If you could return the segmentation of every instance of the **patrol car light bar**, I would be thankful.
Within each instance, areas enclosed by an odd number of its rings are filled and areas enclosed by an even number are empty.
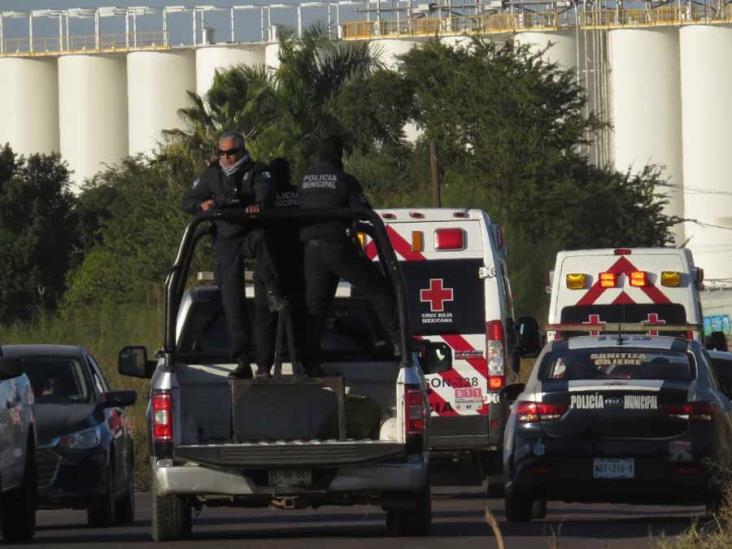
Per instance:
[[[585,332],[634,333],[646,331],[660,332],[672,332],[676,333],[694,331],[701,329],[701,325],[688,323],[680,324],[664,324],[648,322],[639,322],[637,323],[569,323],[549,324],[545,327],[547,331],[564,332]]]

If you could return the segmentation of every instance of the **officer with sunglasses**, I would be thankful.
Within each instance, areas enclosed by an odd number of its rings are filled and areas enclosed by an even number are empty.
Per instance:
[[[255,259],[255,277],[265,289],[270,307],[276,310],[282,306],[282,300],[279,294],[276,272],[265,233],[260,229],[251,230],[240,224],[217,220],[215,224],[214,251],[216,281],[220,288],[222,304],[231,342],[232,357],[238,364],[230,377],[239,378],[252,378],[249,326],[245,303],[244,274],[243,259]],[[218,162],[212,162],[194,182],[183,198],[182,209],[191,214],[207,211],[212,208],[232,208],[243,209],[250,214],[258,214],[261,208],[270,206],[274,198],[270,172],[265,164],[253,161],[246,149],[243,135],[236,132],[225,132],[218,139]],[[268,365],[258,364],[257,375],[268,375]]]

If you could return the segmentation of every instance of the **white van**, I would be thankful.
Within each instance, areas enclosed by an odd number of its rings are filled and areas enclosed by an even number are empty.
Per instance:
[[[699,329],[691,329],[682,336],[702,340],[703,319],[699,295],[699,291],[703,278],[703,271],[695,266],[690,250],[671,248],[618,248],[566,251],[560,251],[557,255],[555,269],[552,274],[549,324],[587,325],[587,332],[592,333],[592,328],[607,323],[643,323],[651,335],[658,334],[652,330],[654,325],[697,325]],[[547,331],[548,338],[554,337],[554,332]]]
[[[434,454],[475,458],[484,476],[500,470],[500,449],[504,424],[504,410],[500,402],[499,390],[518,379],[519,359],[519,342],[505,260],[507,252],[501,228],[481,209],[416,208],[412,209],[385,209],[376,211],[383,220],[405,277],[410,334],[416,338],[447,343],[453,350],[453,367],[450,371],[426,376],[431,414],[430,446]],[[365,250],[370,259],[377,257],[374,242],[366,242]]]

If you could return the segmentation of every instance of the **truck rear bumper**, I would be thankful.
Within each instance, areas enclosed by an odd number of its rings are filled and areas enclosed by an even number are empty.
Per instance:
[[[237,472],[198,466],[169,466],[165,467],[155,465],[154,472],[159,495],[175,494],[180,495],[216,495],[239,496],[273,494],[273,488],[266,486],[257,486],[250,478]],[[365,464],[338,468],[326,491],[330,493],[340,493],[359,492],[363,493],[396,492],[416,492],[422,489],[427,481],[427,466],[423,460],[397,463]],[[307,494],[308,488],[293,489],[296,493]]]

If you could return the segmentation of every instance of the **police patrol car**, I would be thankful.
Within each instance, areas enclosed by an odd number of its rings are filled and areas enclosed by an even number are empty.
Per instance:
[[[505,420],[505,408],[500,404],[499,389],[518,379],[519,333],[529,332],[517,330],[505,260],[507,251],[501,228],[481,209],[378,209],[404,273],[410,333],[416,338],[447,343],[453,350],[453,368],[446,372],[426,376],[432,417],[430,443],[434,455],[467,456],[472,464],[475,457],[483,475],[500,471],[500,448]],[[372,260],[377,258],[374,242],[366,242],[365,251]],[[526,344],[527,355],[536,356],[539,350],[537,337],[536,349]]]
[[[555,270],[552,275],[549,323],[573,323],[586,325],[586,332],[597,333],[596,328],[608,322],[645,323],[649,325],[686,324],[700,325],[703,321],[699,293],[703,278],[703,271],[695,266],[690,250],[669,248],[618,248],[588,250],[562,251],[557,254]],[[684,336],[702,340],[701,329],[695,329]],[[547,333],[549,340],[555,335],[551,332]]]
[[[722,393],[714,375],[710,358],[698,341],[661,335],[655,336],[614,333],[622,328],[619,324],[610,323],[596,329],[603,335],[574,337],[567,340],[550,341],[539,357],[525,387],[520,384],[504,389],[507,398],[515,398],[505,432],[504,455],[506,517],[510,521],[525,521],[544,517],[547,500],[570,501],[717,505],[720,497],[715,465],[728,464],[732,458],[732,404]],[[694,327],[669,325],[658,329],[662,333],[683,332]],[[576,331],[576,326],[553,326],[559,332]],[[626,326],[633,331],[647,330],[646,325]]]

